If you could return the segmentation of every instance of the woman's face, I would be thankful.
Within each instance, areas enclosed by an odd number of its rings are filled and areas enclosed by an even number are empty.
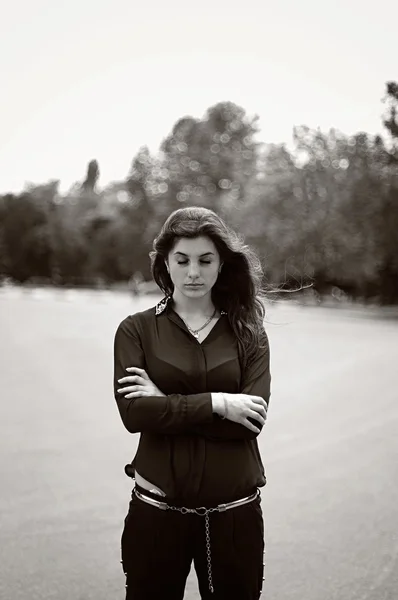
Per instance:
[[[190,298],[201,298],[210,292],[216,281],[219,273],[220,261],[220,256],[212,240],[206,236],[202,236],[195,238],[180,238],[176,243],[170,252],[166,261],[171,279],[176,290],[184,296]]]

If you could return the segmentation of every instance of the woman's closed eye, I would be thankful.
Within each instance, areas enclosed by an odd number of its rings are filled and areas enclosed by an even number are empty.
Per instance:
[[[182,262],[177,262],[178,265],[187,265],[188,263],[188,261],[183,261],[185,262],[180,261]],[[201,261],[201,264],[211,264],[211,261]]]

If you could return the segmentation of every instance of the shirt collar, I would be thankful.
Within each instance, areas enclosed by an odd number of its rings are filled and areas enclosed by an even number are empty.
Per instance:
[[[156,316],[158,316],[163,313],[166,309],[168,305],[171,300],[172,296],[170,295],[162,299],[155,307],[155,312]]]

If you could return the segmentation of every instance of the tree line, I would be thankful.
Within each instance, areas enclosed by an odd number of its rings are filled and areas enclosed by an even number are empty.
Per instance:
[[[335,129],[325,132],[302,126],[294,128],[293,148],[289,150],[285,144],[262,144],[257,141],[258,117],[249,117],[243,108],[231,102],[221,102],[209,108],[203,118],[184,117],[178,120],[156,154],[143,147],[138,152],[125,179],[99,189],[99,166],[96,160],[89,161],[85,178],[60,195],[58,179],[40,185],[31,185],[18,194],[0,195],[0,278],[18,282],[41,281],[59,285],[109,285],[128,281],[135,275],[150,280],[149,252],[154,238],[167,215],[176,208],[189,205],[202,205],[215,210],[259,251],[265,270],[264,283],[290,290],[311,286],[321,295],[333,288],[354,298],[388,304],[398,303],[398,83],[388,82],[385,87],[383,124],[388,134],[384,137],[362,132],[349,136]]]

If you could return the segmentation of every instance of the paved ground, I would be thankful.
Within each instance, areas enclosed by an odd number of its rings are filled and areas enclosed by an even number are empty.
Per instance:
[[[398,590],[398,321],[377,311],[333,310],[286,305],[270,307],[267,327],[271,343],[273,384],[269,419],[259,441],[269,481],[262,495],[267,535],[266,587],[263,597],[269,600],[397,600]],[[115,327],[125,315],[155,303],[156,297],[133,302],[121,293],[107,293],[0,290],[0,598],[6,600],[122,600],[124,580],[119,563],[119,540],[131,486],[122,469],[133,455],[137,440],[123,429],[112,395],[112,346]],[[186,600],[199,599],[193,573],[187,585]]]

